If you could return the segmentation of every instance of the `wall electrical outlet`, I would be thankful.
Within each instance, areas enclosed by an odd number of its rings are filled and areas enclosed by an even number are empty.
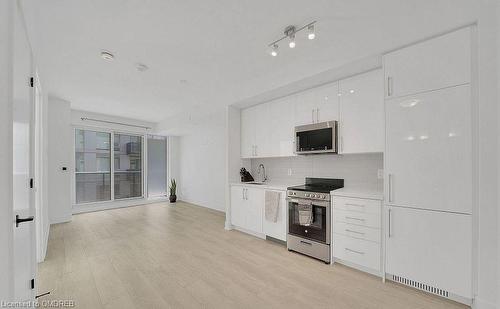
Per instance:
[[[384,170],[382,169],[378,169],[377,175],[378,179],[383,179],[384,177]]]
[[[288,168],[288,173],[287,171],[288,176],[291,176],[292,174],[292,169],[290,168]]]

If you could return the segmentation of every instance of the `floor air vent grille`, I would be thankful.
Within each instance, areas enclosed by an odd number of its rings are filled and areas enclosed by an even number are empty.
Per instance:
[[[416,288],[420,290],[444,297],[449,298],[449,292],[445,290],[441,289],[416,281],[404,277],[393,275],[392,278],[393,281],[409,286]]]

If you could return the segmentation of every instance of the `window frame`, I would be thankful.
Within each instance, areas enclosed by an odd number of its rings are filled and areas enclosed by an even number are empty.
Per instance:
[[[147,190],[147,186],[146,182],[147,176],[147,163],[145,159],[147,155],[147,133],[138,132],[136,131],[120,130],[96,126],[74,125],[73,128],[73,134],[72,141],[73,139],[72,154],[72,166],[71,181],[72,209],[80,212],[81,208],[87,206],[104,205],[112,203],[136,200],[145,199]],[[80,203],[76,203],[76,130],[84,130],[96,132],[109,133],[110,135],[110,169],[111,177],[110,181],[111,189],[111,200]],[[141,191],[141,196],[117,199],[115,199],[114,180],[114,174],[115,170],[114,165],[114,146],[115,134],[121,134],[140,137],[141,139],[141,172],[142,176]]]

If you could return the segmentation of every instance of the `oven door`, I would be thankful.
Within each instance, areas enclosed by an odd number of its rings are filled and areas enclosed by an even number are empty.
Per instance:
[[[311,224],[307,226],[299,224],[299,199],[288,198],[288,234],[323,243],[330,244],[330,203],[326,201],[320,201],[305,199],[300,199],[300,201],[312,202],[312,215],[313,219]]]

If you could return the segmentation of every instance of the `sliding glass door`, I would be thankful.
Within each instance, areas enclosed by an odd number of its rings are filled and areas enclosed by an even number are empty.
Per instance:
[[[75,195],[77,204],[103,201],[107,201],[111,200],[111,141],[111,134],[106,132],[101,132],[77,129],[75,132]]]
[[[143,137],[139,135],[106,132],[83,129],[75,129],[75,204],[81,204],[142,197],[143,193]],[[113,165],[111,160],[113,156]]]
[[[138,136],[123,134],[115,134],[114,135],[114,199],[120,199],[138,197],[143,195],[142,190],[143,186],[142,181],[142,136]]]

